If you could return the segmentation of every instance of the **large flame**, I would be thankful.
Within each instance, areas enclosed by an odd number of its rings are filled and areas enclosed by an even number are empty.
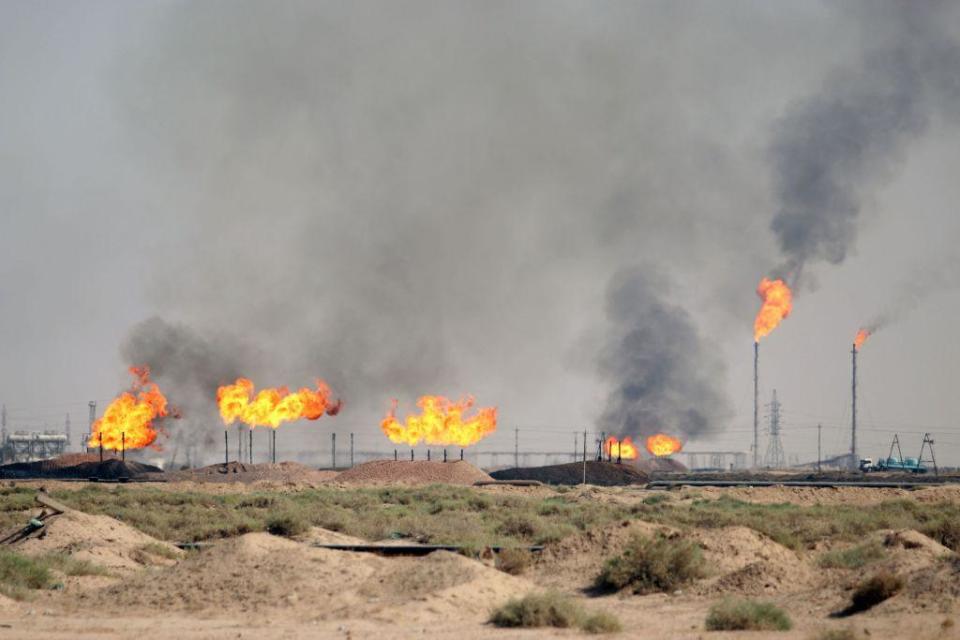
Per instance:
[[[340,411],[341,403],[333,400],[330,388],[321,380],[316,381],[316,390],[304,388],[292,393],[285,387],[261,389],[254,397],[254,384],[250,379],[238,378],[234,384],[218,387],[217,400],[221,416],[225,425],[229,425],[238,420],[252,427],[267,426],[276,429],[283,423],[302,419],[315,420],[326,414],[335,415]]]
[[[854,343],[854,347],[858,352],[862,346],[871,335],[871,330],[864,328],[860,328],[856,335]]]
[[[792,309],[792,292],[786,283],[781,279],[771,280],[765,277],[760,282],[757,288],[757,294],[763,301],[755,320],[755,342],[757,342],[776,328],[784,318],[788,317]]]
[[[102,447],[109,450],[136,449],[150,446],[156,441],[158,433],[153,424],[154,420],[166,417],[170,412],[167,399],[160,391],[157,385],[149,380],[150,371],[148,366],[134,367],[128,369],[135,379],[128,392],[123,392],[108,405],[102,417],[94,422],[88,443],[88,447]],[[173,417],[179,417],[174,410]]]
[[[662,433],[659,433],[648,437],[646,441],[646,449],[653,455],[659,457],[668,456],[678,452],[682,449],[682,442],[678,439]]]
[[[456,402],[451,401],[441,396],[423,396],[416,402],[421,411],[421,415],[408,415],[403,423],[396,420],[397,401],[393,400],[393,405],[381,423],[382,430],[392,442],[412,446],[422,442],[433,445],[447,445],[468,446],[476,443],[496,430],[497,411],[496,407],[480,408],[471,417],[464,414],[474,406],[474,397],[468,396]]]
[[[610,458],[626,459],[630,460],[638,458],[638,450],[629,436],[619,439],[609,436],[604,445],[604,453]]]

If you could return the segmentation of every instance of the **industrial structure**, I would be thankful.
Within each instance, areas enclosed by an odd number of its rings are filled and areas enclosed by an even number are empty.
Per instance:
[[[68,440],[67,435],[61,432],[50,430],[35,432],[19,430],[9,434],[4,434],[2,444],[0,448],[0,459],[2,463],[19,462],[29,462],[57,457],[66,453]]]
[[[769,406],[769,436],[767,450],[764,457],[764,465],[769,468],[774,468],[778,469],[786,466],[786,456],[783,447],[781,437],[780,411],[781,405],[777,398],[777,391],[773,390],[772,400]]]

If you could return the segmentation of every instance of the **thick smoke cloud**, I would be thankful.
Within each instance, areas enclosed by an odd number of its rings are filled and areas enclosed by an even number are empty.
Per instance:
[[[774,187],[779,203],[771,225],[785,260],[776,273],[799,285],[805,266],[814,262],[842,263],[855,243],[865,201],[869,201],[870,192],[883,184],[901,163],[908,143],[922,133],[939,105],[951,110],[950,101],[956,98],[956,69],[960,59],[960,50],[944,28],[949,24],[950,4],[942,2],[887,2],[862,5],[855,14],[865,33],[866,49],[861,66],[837,70],[826,80],[821,91],[793,107],[779,124],[771,148],[774,176]]]
[[[240,375],[253,375],[257,370],[260,355],[247,345],[222,331],[212,335],[204,335],[186,325],[168,322],[158,317],[152,317],[134,326],[121,345],[121,354],[125,361],[133,365],[149,364],[151,371],[151,377],[182,414],[183,418],[165,420],[163,426],[172,443],[164,445],[167,456],[171,459],[192,462],[190,458],[198,449],[220,444],[221,425],[215,402],[217,387],[233,381]]]
[[[653,268],[648,266],[619,272],[611,281],[607,295],[608,340],[603,347],[599,359],[600,373],[612,386],[600,424],[608,433],[637,436],[665,432],[692,438],[725,424],[731,413],[724,391],[725,369],[716,347],[700,336],[689,312],[669,299],[669,283]]]
[[[678,278],[699,270],[697,258],[677,265],[677,255],[706,256],[719,234],[730,236],[733,259],[750,262],[747,239],[730,231],[725,216],[703,216],[704,209],[746,216],[730,188],[752,172],[723,158],[733,152],[712,140],[714,134],[690,125],[702,116],[674,108],[679,97],[651,89],[676,74],[652,63],[679,27],[690,42],[699,42],[715,26],[689,23],[668,5],[659,10],[625,4],[611,10],[547,3],[407,3],[287,3],[281,13],[254,2],[173,5],[118,69],[123,89],[117,96],[138,154],[178,197],[169,214],[191,233],[193,250],[165,257],[150,290],[152,304],[191,326],[195,336],[229,327],[265,357],[254,364],[227,349],[228,363],[205,363],[201,370],[217,374],[242,369],[260,385],[303,384],[320,375],[346,402],[342,415],[313,429],[344,425],[372,436],[392,397],[410,408],[420,394],[475,395],[479,404],[496,405],[513,420],[566,426],[604,408],[559,407],[544,389],[626,382],[595,379],[595,353],[570,364],[569,350],[603,319],[600,307],[606,281],[641,250],[651,261],[671,262]],[[692,91],[719,94],[731,90],[698,60],[683,61]],[[180,361],[176,368],[192,372],[195,353],[220,354],[220,349],[162,347],[152,355]],[[668,395],[662,406],[682,405],[688,385],[677,376],[649,392]],[[162,322],[139,328],[133,342],[166,345],[171,334]],[[697,411],[676,427],[696,432]],[[729,112],[712,102],[710,118]],[[726,13],[707,10],[712,19],[727,21]],[[602,395],[590,389],[578,402]],[[753,56],[748,48],[730,55]]]

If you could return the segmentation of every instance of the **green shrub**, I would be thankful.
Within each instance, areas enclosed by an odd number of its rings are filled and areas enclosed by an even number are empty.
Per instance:
[[[266,522],[266,531],[274,535],[288,537],[294,537],[307,532],[309,528],[308,524],[303,518],[291,513],[274,515]]]
[[[520,599],[512,599],[492,613],[489,621],[497,627],[518,627],[525,628],[546,627],[569,628],[577,627],[589,633],[608,633],[620,631],[622,626],[616,617],[608,613],[589,613],[573,600],[551,591],[543,593],[531,593]]]
[[[493,612],[489,621],[497,627],[549,627],[568,628],[577,627],[583,618],[583,611],[577,603],[555,592],[529,594],[521,599],[512,599]]]
[[[822,568],[844,568],[853,569],[860,568],[871,562],[882,559],[886,554],[883,546],[878,542],[874,541],[846,549],[829,551],[820,556],[818,563]]]
[[[43,589],[53,587],[54,580],[49,568],[44,563],[29,557],[7,550],[0,550],[0,592],[17,600],[24,599],[29,589]]]
[[[842,614],[849,615],[867,610],[897,594],[905,586],[902,578],[888,571],[881,571],[860,583],[855,589],[851,597],[851,604]]]
[[[940,543],[942,545],[956,552],[960,553],[960,518],[954,517],[941,517],[927,524],[920,528],[921,532]]]
[[[605,590],[619,590],[629,587],[634,593],[642,594],[660,591],[671,591],[702,576],[704,563],[700,548],[692,541],[681,539],[670,539],[660,535],[654,538],[635,536],[627,544],[622,554],[607,561],[596,581],[596,587]]]
[[[608,633],[616,633],[622,631],[623,627],[621,623],[617,617],[607,612],[599,612],[587,616],[581,625],[581,629],[589,633],[595,634]]]
[[[532,557],[531,553],[525,549],[511,548],[503,548],[497,555],[497,568],[506,573],[513,575],[520,575],[528,568],[531,563]]]
[[[786,613],[771,603],[754,601],[745,599],[725,599],[711,607],[706,620],[706,629],[711,631],[738,630],[784,631],[791,629],[792,624]]]

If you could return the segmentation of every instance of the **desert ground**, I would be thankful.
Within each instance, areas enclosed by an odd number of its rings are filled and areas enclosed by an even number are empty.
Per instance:
[[[42,513],[35,497],[42,492],[68,508],[31,535],[0,550],[0,638],[248,638],[573,637],[587,632],[576,628],[502,628],[490,623],[493,610],[532,593],[549,593],[586,612],[611,614],[623,629],[610,637],[653,638],[768,637],[815,639],[960,637],[955,621],[960,590],[960,486],[931,486],[914,490],[845,488],[681,488],[665,491],[636,487],[471,485],[481,472],[463,462],[420,467],[423,480],[407,465],[403,481],[385,481],[376,465],[339,474],[281,465],[262,467],[243,481],[220,482],[199,472],[160,483],[117,484],[57,481],[4,481],[0,491],[0,524],[11,534]],[[773,604],[792,621],[788,631],[707,631],[705,622],[712,608],[730,597]],[[612,589],[597,577],[639,541],[660,541],[659,551],[687,548],[697,561],[678,565],[653,557],[653,578]],[[896,593],[867,610],[841,617],[859,583],[881,573],[898,579]],[[364,543],[461,545],[462,552],[437,551],[424,556],[397,556],[328,549],[315,545]],[[175,545],[186,542],[201,543],[186,551]],[[670,580],[655,572],[659,560]],[[498,556],[487,547],[506,547]]]

